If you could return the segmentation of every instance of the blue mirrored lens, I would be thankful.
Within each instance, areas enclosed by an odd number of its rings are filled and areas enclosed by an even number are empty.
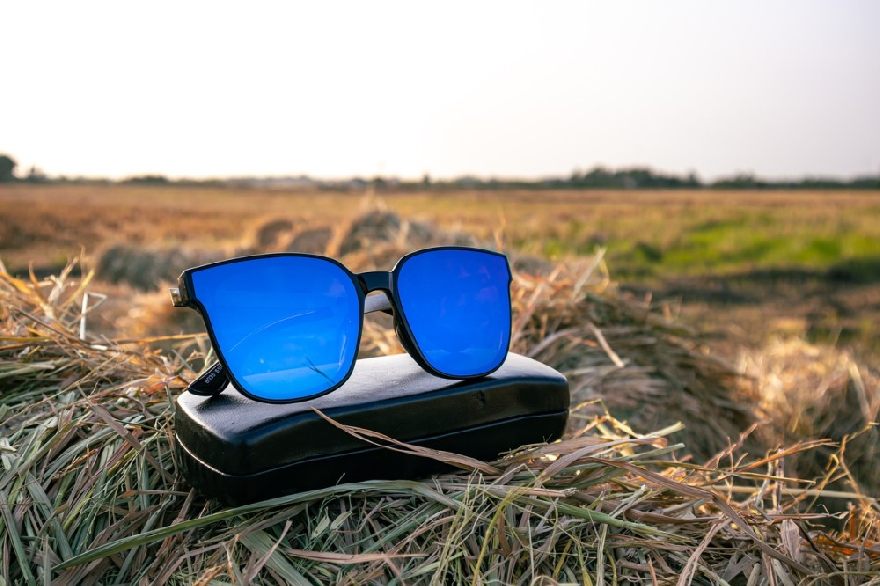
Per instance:
[[[337,264],[324,259],[301,256],[273,256],[253,258],[199,269],[191,273],[194,296],[204,309],[222,355],[233,377],[247,393],[267,400],[295,400],[319,394],[338,385],[351,370],[356,355],[361,326],[359,294],[350,275]]]
[[[511,323],[510,297],[509,293],[510,273],[506,258],[500,255],[476,250],[438,249],[417,254],[405,260],[399,268],[396,286],[398,299],[415,341],[428,364],[440,373],[453,377],[466,377],[480,375],[493,370],[503,363],[508,349]]]

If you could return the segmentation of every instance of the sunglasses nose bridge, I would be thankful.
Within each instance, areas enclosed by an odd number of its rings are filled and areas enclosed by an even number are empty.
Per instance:
[[[370,271],[358,275],[362,288],[365,294],[375,291],[384,291],[390,293],[391,289],[391,272],[383,271]]]
[[[364,308],[364,313],[367,314],[379,311],[389,314],[393,314],[393,307],[391,299],[391,285],[392,273],[383,271],[372,271],[359,274],[358,278],[366,298]],[[380,295],[369,295],[374,292],[380,292],[385,293]]]

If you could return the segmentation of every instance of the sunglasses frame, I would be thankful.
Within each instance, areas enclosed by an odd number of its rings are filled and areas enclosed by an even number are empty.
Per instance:
[[[199,381],[208,376],[198,391],[194,390],[191,385],[190,391],[201,395],[218,395],[226,386],[213,384],[222,375],[243,395],[255,401],[283,404],[307,401],[330,393],[341,387],[352,375],[357,359],[356,353],[344,377],[334,386],[321,392],[293,399],[270,399],[254,395],[246,390],[228,366],[214,332],[214,328],[206,309],[193,293],[195,289],[192,280],[192,273],[222,265],[272,257],[304,257],[328,261],[340,268],[353,284],[358,296],[360,320],[355,348],[359,348],[363,330],[366,298],[368,294],[379,291],[385,292],[390,308],[381,310],[393,316],[395,330],[404,349],[423,370],[435,376],[450,380],[470,380],[486,376],[496,371],[504,361],[485,372],[464,377],[451,375],[438,370],[429,364],[416,341],[398,296],[398,283],[400,271],[407,261],[417,256],[433,252],[454,250],[485,253],[503,258],[507,267],[507,290],[509,302],[512,273],[506,254],[486,249],[457,246],[444,246],[422,249],[406,254],[398,260],[391,271],[368,271],[355,274],[339,261],[326,256],[303,253],[285,252],[243,256],[206,264],[184,270],[178,278],[178,287],[170,290],[174,307],[188,307],[196,310],[203,318],[207,332],[219,362],[208,369],[199,377]],[[512,330],[512,318],[508,323],[508,346]]]

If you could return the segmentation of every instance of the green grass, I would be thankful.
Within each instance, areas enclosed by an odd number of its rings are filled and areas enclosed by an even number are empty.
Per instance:
[[[612,235],[600,238],[579,220],[572,220],[559,234],[542,240],[540,253],[551,258],[590,254],[598,247],[606,247],[609,261],[618,277],[629,279],[724,274],[768,269],[795,268],[826,270],[841,264],[880,258],[880,226],[877,218],[864,218],[856,227],[849,221],[802,222],[790,217],[787,209],[749,214],[736,213],[730,218],[706,220],[676,218],[667,223],[670,232],[659,231],[648,225],[637,238],[624,218],[616,224],[604,224],[602,228]],[[536,248],[526,238],[515,243],[525,249]]]

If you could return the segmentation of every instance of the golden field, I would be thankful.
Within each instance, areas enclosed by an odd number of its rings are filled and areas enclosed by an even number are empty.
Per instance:
[[[555,261],[604,252],[612,277],[637,296],[649,296],[719,337],[719,348],[742,343],[761,344],[770,333],[801,334],[815,341],[842,343],[873,353],[880,347],[880,192],[740,191],[490,191],[343,192],[121,185],[16,185],[0,187],[0,257],[12,273],[20,273],[33,266],[38,275],[54,272],[83,250],[89,259],[118,242],[132,247],[194,249],[236,253],[266,221],[279,218],[291,220],[294,232],[321,225],[342,230],[361,212],[378,206],[408,218],[467,233],[493,245]]]

